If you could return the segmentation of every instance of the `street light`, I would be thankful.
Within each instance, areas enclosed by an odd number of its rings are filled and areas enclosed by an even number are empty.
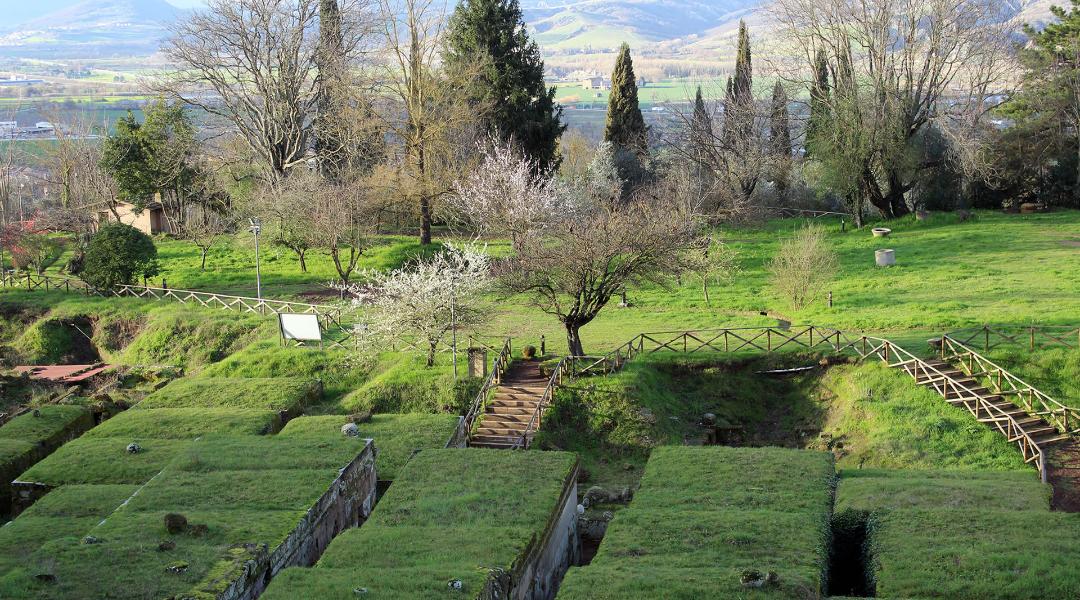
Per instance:
[[[257,297],[261,303],[262,298],[261,293],[261,272],[259,246],[259,234],[261,230],[261,219],[257,218],[249,218],[250,230],[253,233],[255,241],[256,265],[257,287]]]

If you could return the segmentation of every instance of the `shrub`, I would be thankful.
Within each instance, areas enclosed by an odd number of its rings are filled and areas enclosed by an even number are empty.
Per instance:
[[[158,273],[157,251],[151,238],[134,227],[120,223],[112,223],[102,226],[92,239],[86,252],[81,278],[92,287],[102,290],[108,290],[118,285],[131,284],[139,277],[150,277]]]
[[[535,357],[537,353],[537,349],[533,346],[529,345],[523,348],[522,354],[525,359],[531,359]]]
[[[798,310],[813,301],[836,275],[839,263],[836,253],[829,245],[823,228],[812,226],[798,231],[793,238],[783,241],[777,254],[770,265],[773,286],[778,294],[790,301],[793,309]]]

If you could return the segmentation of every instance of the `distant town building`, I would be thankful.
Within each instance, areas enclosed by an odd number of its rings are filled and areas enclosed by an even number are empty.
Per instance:
[[[116,203],[115,211],[119,216],[119,222],[127,224],[149,235],[161,233],[174,233],[165,215],[161,202],[155,201],[146,206],[141,212],[136,212],[134,204],[121,201]],[[116,222],[118,220],[111,210],[98,210],[97,217],[98,223]]]
[[[581,84],[584,89],[610,89],[611,85],[610,79],[600,76],[590,77],[582,80]]]
[[[8,78],[0,79],[0,86],[26,86],[45,83],[44,81],[39,79],[29,79],[16,75],[10,75]]]

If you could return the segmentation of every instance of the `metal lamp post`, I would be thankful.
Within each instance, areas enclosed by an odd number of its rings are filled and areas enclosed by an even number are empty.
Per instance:
[[[249,219],[250,227],[250,231],[253,233],[255,241],[256,265],[257,298],[261,301],[262,300],[261,291],[261,270],[259,246],[259,235],[261,231],[261,221],[258,217]]]

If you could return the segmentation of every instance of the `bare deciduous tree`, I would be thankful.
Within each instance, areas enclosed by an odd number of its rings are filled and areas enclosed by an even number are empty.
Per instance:
[[[558,318],[566,330],[568,351],[572,355],[584,355],[580,329],[592,321],[613,297],[632,285],[649,282],[665,285],[670,282],[670,276],[685,269],[685,251],[694,244],[698,221],[685,202],[674,200],[666,193],[652,195],[641,189],[629,201],[617,201],[618,190],[608,190],[609,199],[599,202],[591,201],[597,191],[583,182],[577,182],[572,192],[579,198],[577,218],[556,220],[539,235],[527,236],[515,255],[496,264],[497,273],[505,292],[529,294],[539,309]]]
[[[808,89],[816,57],[822,53],[834,83],[832,95],[822,99],[828,108],[822,139],[815,141],[817,158],[828,163],[830,155],[839,159],[831,169],[835,188],[856,206],[869,202],[888,218],[911,212],[905,196],[917,183],[920,173],[935,165],[918,150],[919,136],[947,111],[953,98],[975,107],[998,78],[1006,63],[997,59],[1007,47],[1008,27],[1003,27],[1005,4],[994,0],[776,0],[769,9],[783,28],[784,38],[793,46],[784,50],[801,57],[803,65],[796,76]]]
[[[440,68],[439,55],[442,45],[446,5],[438,0],[381,0],[388,58],[384,68],[383,92],[396,103],[400,118],[389,119],[388,126],[402,142],[402,155],[397,158],[399,173],[390,182],[401,197],[418,208],[419,236],[421,244],[431,244],[431,229],[434,203],[452,191],[453,184],[472,157],[460,153],[469,148],[477,137],[484,107],[467,101],[461,81],[476,73],[448,72]]]
[[[703,296],[706,306],[710,306],[710,300],[709,287],[710,283],[721,283],[733,280],[740,271],[737,251],[712,236],[707,236],[698,241],[697,247],[688,250],[684,258],[687,271],[693,274],[701,281]]]
[[[173,28],[173,36],[165,43],[164,52],[178,67],[154,81],[154,86],[168,95],[223,119],[240,133],[273,178],[284,177],[288,169],[305,161],[312,144],[313,122],[321,95],[320,66],[325,66],[318,30],[320,0],[209,0],[205,10],[198,10]],[[345,0],[340,6],[339,37],[333,49],[339,53],[345,66],[350,64],[364,46],[370,17],[365,0]]]
[[[836,254],[829,244],[824,230],[816,226],[810,226],[800,230],[791,238],[784,240],[769,267],[772,278],[772,284],[777,293],[790,301],[793,309],[799,310],[819,296],[827,284],[835,278],[839,265]]]

